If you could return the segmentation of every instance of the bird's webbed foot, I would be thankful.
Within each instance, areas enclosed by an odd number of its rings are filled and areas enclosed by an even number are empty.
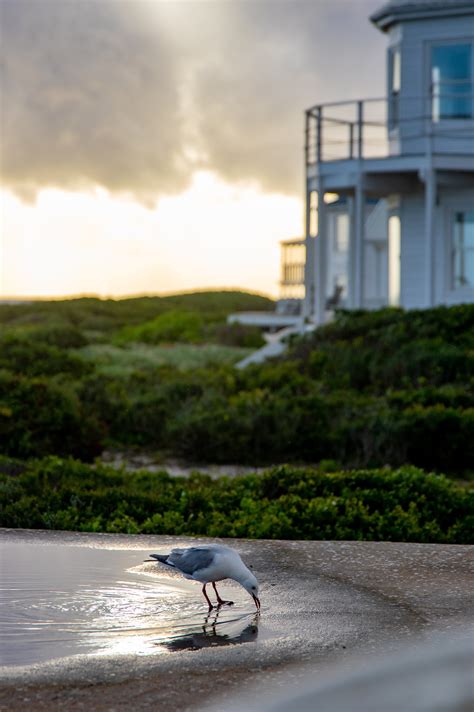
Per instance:
[[[219,594],[216,586],[215,582],[211,582],[214,589],[219,607],[223,605],[234,605],[234,601],[227,601],[222,599]]]

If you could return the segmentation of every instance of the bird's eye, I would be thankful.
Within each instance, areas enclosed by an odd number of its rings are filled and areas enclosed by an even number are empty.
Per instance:
[[[252,586],[252,590],[256,590],[256,587],[254,586]]]

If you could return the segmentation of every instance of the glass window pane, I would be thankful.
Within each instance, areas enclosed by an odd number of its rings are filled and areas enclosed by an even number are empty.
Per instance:
[[[400,50],[397,48],[391,52],[391,92],[399,92],[401,85],[401,59]]]
[[[401,276],[400,261],[401,239],[400,219],[398,215],[393,215],[389,217],[388,228],[388,301],[390,306],[399,306],[400,302],[400,286]]]
[[[349,218],[348,214],[340,214],[336,216],[335,235],[335,247],[338,252],[347,252],[349,247]]]
[[[317,191],[313,191],[310,193],[309,210],[309,235],[316,238],[318,231],[318,195]]]
[[[397,126],[399,121],[399,96],[401,85],[401,59],[400,48],[389,50],[389,80],[390,84],[389,101],[389,122],[391,127]]]
[[[453,285],[455,288],[474,287],[474,211],[467,211],[463,212],[456,212],[454,218],[453,241]]]
[[[472,60],[471,56],[472,44],[450,44],[452,45],[436,46],[432,47],[431,60],[433,115],[434,120],[472,117]]]

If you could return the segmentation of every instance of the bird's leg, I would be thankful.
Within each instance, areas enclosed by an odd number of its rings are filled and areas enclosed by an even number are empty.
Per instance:
[[[217,588],[214,581],[213,583],[212,581],[212,585],[216,594],[217,599],[218,603],[219,606],[225,604],[232,605],[235,603],[232,601],[226,601],[222,599],[221,598],[217,590]]]
[[[206,591],[206,585],[208,584],[204,584],[202,590],[203,594],[205,597],[208,603],[209,609],[210,612],[214,607],[209,598]]]

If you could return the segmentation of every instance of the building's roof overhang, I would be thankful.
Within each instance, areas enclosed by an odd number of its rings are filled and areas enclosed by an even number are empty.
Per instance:
[[[383,32],[388,31],[392,25],[401,22],[432,18],[444,18],[457,15],[474,15],[474,0],[392,0],[384,5],[370,16],[370,20]]]

